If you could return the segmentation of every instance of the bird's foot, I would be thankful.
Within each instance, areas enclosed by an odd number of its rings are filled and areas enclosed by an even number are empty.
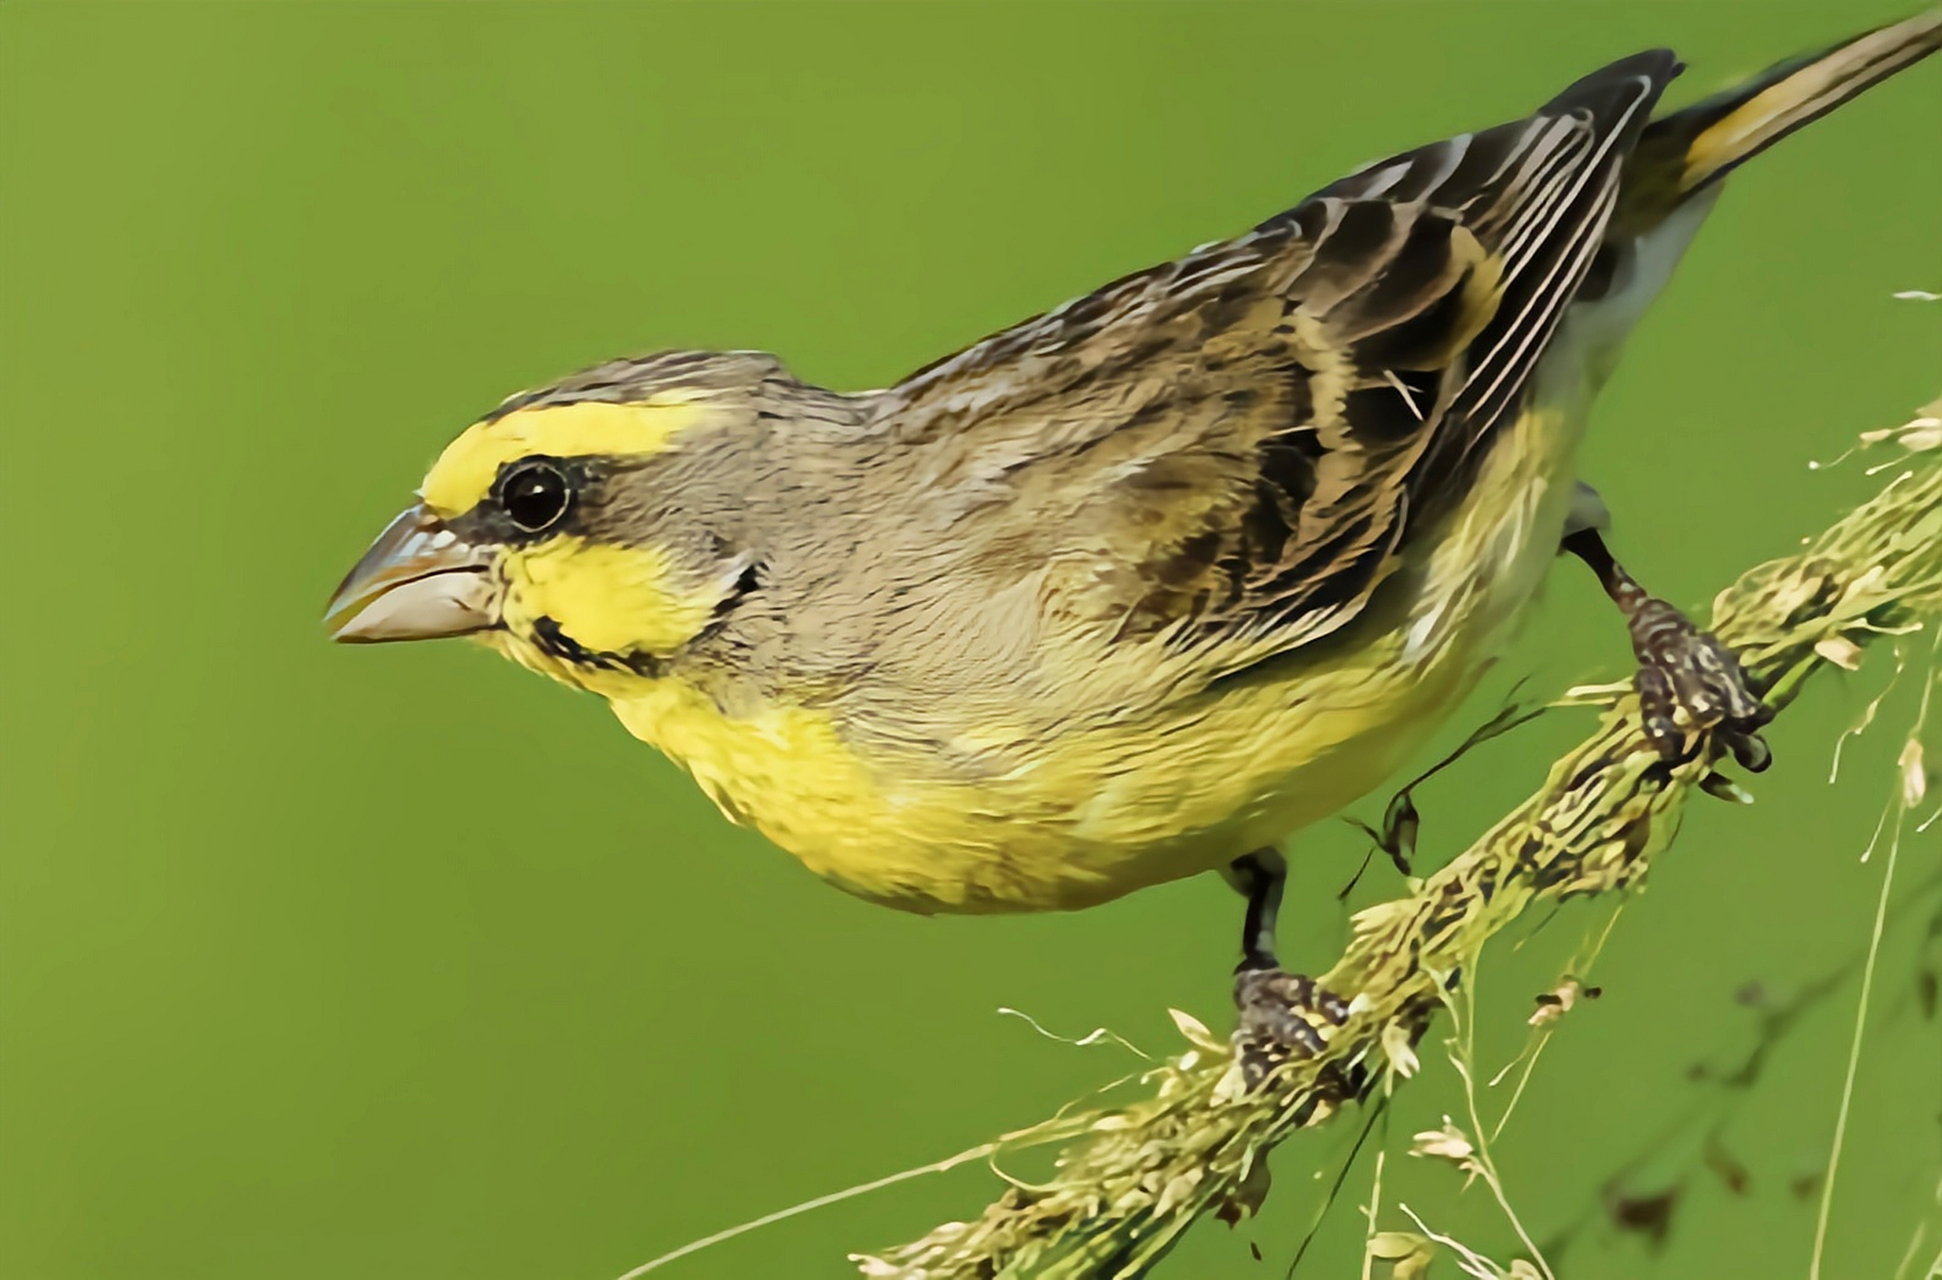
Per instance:
[[[1677,762],[1690,759],[1697,744],[1688,739],[1710,733],[1745,769],[1759,773],[1771,763],[1771,752],[1758,730],[1772,718],[1772,711],[1758,698],[1738,657],[1711,633],[1702,631],[1674,606],[1649,596],[1628,611],[1630,634],[1640,666],[1635,678],[1645,733],[1664,759]],[[1683,710],[1691,731],[1678,724],[1677,712]]]
[[[1308,977],[1277,968],[1244,967],[1236,973],[1234,991],[1239,1020],[1235,1042],[1247,1087],[1257,1087],[1282,1064],[1296,1057],[1308,1058],[1321,1054],[1330,1030],[1348,1020],[1348,1006],[1343,1000]]]

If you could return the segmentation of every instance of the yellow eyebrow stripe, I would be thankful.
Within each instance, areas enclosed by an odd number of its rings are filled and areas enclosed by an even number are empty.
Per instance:
[[[562,457],[598,455],[644,455],[662,452],[673,438],[707,414],[706,403],[675,392],[638,403],[583,402],[523,409],[471,426],[444,450],[422,483],[421,496],[434,511],[449,518],[469,510],[485,497],[503,464],[534,453]]]

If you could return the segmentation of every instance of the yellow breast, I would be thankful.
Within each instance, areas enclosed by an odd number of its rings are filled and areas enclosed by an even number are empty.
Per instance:
[[[1454,515],[1411,575],[1423,584],[1394,625],[1308,660],[1298,653],[1251,678],[1169,704],[1152,718],[1012,745],[1007,756],[1027,762],[999,777],[944,783],[927,763],[896,756],[862,759],[822,711],[777,705],[731,719],[707,695],[673,678],[608,691],[616,712],[629,730],[682,764],[730,818],[755,827],[819,874],[858,895],[919,912],[1033,910],[1084,907],[1145,886],[1214,868],[1339,810],[1381,784],[1461,700],[1494,654],[1553,559],[1571,488],[1569,457],[1577,432],[1551,413],[1526,415],[1501,440],[1472,499]]]

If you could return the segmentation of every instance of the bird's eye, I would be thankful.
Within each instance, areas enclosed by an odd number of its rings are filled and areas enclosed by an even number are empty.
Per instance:
[[[565,514],[572,496],[568,480],[557,466],[547,461],[533,460],[522,463],[504,478],[501,493],[501,505],[516,526],[528,533],[540,532],[556,523]]]

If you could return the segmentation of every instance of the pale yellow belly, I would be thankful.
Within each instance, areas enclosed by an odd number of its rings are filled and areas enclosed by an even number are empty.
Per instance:
[[[1000,777],[956,784],[901,776],[895,759],[860,761],[823,714],[800,708],[776,708],[728,722],[702,694],[670,680],[614,702],[628,729],[682,763],[731,818],[754,826],[820,875],[860,896],[919,912],[1046,910],[1088,906],[1149,885],[1206,871],[1327,817],[1381,785],[1457,706],[1508,636],[1553,558],[1570,499],[1577,428],[1569,413],[1526,414],[1497,444],[1474,496],[1413,568],[1418,587],[1383,629],[1361,631],[1310,659],[1298,651],[1253,679],[1173,704],[1153,718],[1027,744],[1013,754],[1030,762]]]

